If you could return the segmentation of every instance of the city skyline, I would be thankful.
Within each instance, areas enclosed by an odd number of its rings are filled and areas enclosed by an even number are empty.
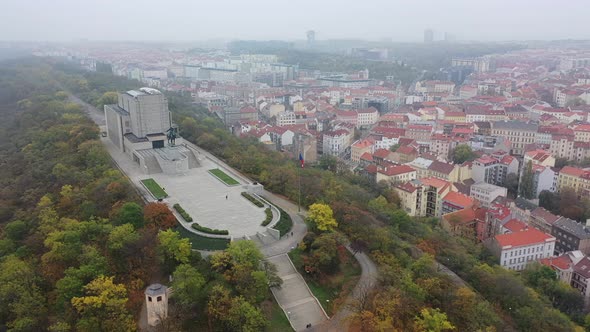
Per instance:
[[[4,4],[0,20],[0,40],[39,41],[105,40],[170,41],[190,41],[246,39],[263,40],[273,39],[288,40],[305,40],[305,31],[316,30],[316,40],[341,39],[390,40],[398,42],[421,42],[425,29],[433,29],[435,40],[443,40],[446,32],[461,40],[496,41],[527,40],[590,39],[590,33],[585,27],[584,12],[578,9],[585,4],[580,0],[559,3],[559,10],[555,10],[555,2],[546,0],[533,2],[529,1],[512,2],[504,0],[491,3],[487,2],[456,0],[441,3],[428,0],[410,2],[373,0],[342,5],[338,2],[330,0],[318,4],[309,0],[299,1],[295,6],[288,2],[261,0],[242,2],[224,0],[213,3],[192,3],[180,0],[170,1],[164,6],[154,0],[117,2],[113,0],[100,2],[92,0],[81,2],[70,0],[60,0],[49,3],[41,3],[31,0]],[[283,15],[264,15],[280,8]]]

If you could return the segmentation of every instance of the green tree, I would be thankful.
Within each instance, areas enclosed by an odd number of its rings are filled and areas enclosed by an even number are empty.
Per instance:
[[[33,266],[15,256],[9,256],[4,258],[0,264],[0,321],[5,322],[10,329],[16,331],[29,331],[42,330],[45,322],[47,311],[45,305],[46,301],[40,288],[38,282]]]
[[[532,168],[532,162],[529,160],[523,171],[520,183],[520,195],[527,199],[531,199],[535,197],[534,186],[534,176]]]
[[[393,145],[390,147],[390,151],[392,152],[396,152],[399,147],[401,146],[398,142],[398,144]]]
[[[465,144],[461,144],[456,147],[453,152],[453,160],[455,164],[461,164],[467,161],[471,160],[475,158],[475,155],[470,146]]]
[[[320,203],[315,203],[310,206],[308,215],[307,220],[311,222],[314,226],[316,228],[321,231],[332,231],[339,225],[333,216],[333,212],[330,206],[326,204]]]
[[[185,308],[190,308],[194,306],[201,294],[205,281],[204,277],[200,274],[198,270],[188,264],[180,264],[173,273],[173,278],[172,287],[174,290],[173,296],[179,304]]]
[[[168,270],[172,271],[177,264],[188,263],[191,256],[191,246],[189,240],[186,238],[181,238],[179,233],[169,229],[165,231],[159,231],[157,236],[158,242],[157,251],[159,254],[161,259]]]
[[[110,232],[107,242],[107,247],[113,252],[117,252],[129,245],[133,244],[139,240],[140,236],[135,230],[132,224],[126,223],[116,227]]]
[[[518,194],[518,187],[519,183],[518,175],[514,173],[509,173],[506,177],[504,181],[503,186],[507,188],[508,192],[512,197],[516,198]]]
[[[551,192],[547,190],[542,190],[539,195],[539,205],[544,208],[550,212],[554,214],[560,214],[560,203],[561,199],[559,193]]]
[[[125,224],[129,224],[133,225],[136,229],[143,227],[143,211],[142,207],[138,204],[133,202],[128,202],[123,204],[116,214],[114,218],[115,224],[120,225]]]
[[[434,332],[446,331],[455,329],[455,327],[448,321],[445,313],[440,312],[440,309],[425,308],[421,310],[420,315],[415,318],[416,327],[417,331]]]
[[[260,309],[255,307],[249,303],[241,296],[236,297],[232,297],[229,291],[222,286],[217,285],[211,290],[207,307],[208,319],[211,330],[214,322],[220,325],[225,331],[248,332],[254,332],[264,330],[268,323]]]

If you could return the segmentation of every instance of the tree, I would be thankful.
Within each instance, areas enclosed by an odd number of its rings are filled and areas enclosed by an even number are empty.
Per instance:
[[[336,172],[337,168],[337,163],[338,159],[334,156],[328,155],[326,154],[321,157],[319,161],[319,165],[321,169],[328,170],[334,172]]]
[[[240,296],[236,297],[232,297],[228,289],[216,284],[211,291],[207,307],[207,311],[210,329],[213,329],[212,325],[214,321],[220,323],[224,330],[228,331],[245,332],[252,332],[264,330],[268,323],[260,309],[253,306]]]
[[[46,300],[38,285],[38,281],[32,265],[12,255],[4,258],[0,264],[0,317],[1,321],[6,323],[11,330],[20,331],[25,331],[42,330],[47,312],[45,305]]]
[[[401,146],[398,142],[398,144],[393,145],[390,147],[390,151],[392,152],[396,152],[399,147]]]
[[[176,222],[176,219],[166,204],[162,203],[153,202],[147,204],[144,208],[144,219],[147,226],[158,229],[167,229],[175,226]]]
[[[158,242],[157,250],[160,255],[160,257],[164,264],[170,271],[173,270],[174,266],[179,263],[188,263],[191,255],[191,246],[189,240],[186,238],[181,238],[179,233],[168,229],[168,230],[159,232],[157,236]]]
[[[453,160],[455,164],[461,164],[467,161],[471,160],[475,158],[475,155],[470,146],[465,144],[461,144],[456,147],[453,152]]]
[[[559,193],[560,197],[559,204],[559,211],[562,216],[576,220],[581,221],[584,213],[584,208],[581,203],[576,192],[573,188],[567,187],[562,189]]]
[[[337,221],[333,218],[333,212],[330,206],[326,204],[318,203],[314,203],[309,208],[309,213],[307,218],[318,230],[323,231],[333,231],[338,225]]]
[[[415,324],[417,331],[433,332],[437,332],[451,330],[456,328],[448,321],[445,313],[441,313],[439,308],[434,309],[430,308],[424,308],[420,311],[422,315],[415,317]]]
[[[204,277],[200,274],[198,270],[188,264],[180,264],[173,273],[173,278],[172,287],[174,290],[173,296],[180,305],[186,308],[192,308],[197,301],[197,300],[201,295],[201,290],[205,283]]]
[[[544,208],[550,212],[554,214],[560,214],[560,201],[561,199],[559,193],[553,192],[551,192],[547,190],[543,190],[539,195],[539,205]]]
[[[99,276],[84,287],[86,295],[82,297],[74,297],[71,301],[73,306],[82,317],[78,322],[78,330],[85,331],[99,330],[108,331],[134,331],[136,327],[132,317],[125,306],[127,302],[127,291],[124,285],[120,284],[115,284],[112,277]]]
[[[531,199],[535,197],[534,182],[534,176],[532,168],[532,161],[529,160],[523,172],[520,183],[520,195],[527,199]]]
[[[127,202],[121,206],[121,207],[116,213],[114,217],[114,222],[118,225],[127,224],[127,223],[132,225],[137,229],[143,227],[143,215],[142,208],[139,204],[132,202]]]
[[[140,236],[135,230],[132,224],[126,223],[116,227],[110,232],[107,242],[107,247],[113,252],[119,251],[127,246],[132,244],[139,240]]]
[[[518,188],[519,182],[518,175],[514,173],[508,173],[504,181],[504,187],[506,187],[508,191],[512,196],[512,197],[516,198],[518,194]]]

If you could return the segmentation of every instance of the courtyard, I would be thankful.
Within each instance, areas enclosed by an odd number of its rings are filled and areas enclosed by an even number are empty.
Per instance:
[[[162,200],[171,207],[177,203],[192,217],[194,222],[211,229],[228,230],[231,237],[236,238],[246,236],[255,236],[257,232],[264,232],[267,228],[260,225],[265,219],[264,208],[257,207],[241,195],[241,192],[246,191],[248,183],[235,175],[234,171],[226,168],[214,161],[202,155],[195,153],[201,166],[189,170],[183,174],[177,175],[171,175],[162,173],[146,175],[141,172],[137,163],[133,162],[128,156],[116,148],[108,138],[102,138],[103,142],[119,166],[137,187],[151,197],[147,190],[142,185],[140,181],[151,178],[165,191],[168,196]],[[229,186],[208,171],[218,168],[241,184]]]

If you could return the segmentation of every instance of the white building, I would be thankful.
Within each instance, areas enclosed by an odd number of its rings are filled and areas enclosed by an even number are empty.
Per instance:
[[[535,261],[552,256],[555,248],[556,238],[550,235],[533,228],[528,228],[524,230],[506,234],[496,235],[493,244],[496,255],[500,260],[500,265],[507,269],[519,271],[525,269],[527,265]]]
[[[482,206],[487,207],[491,206],[491,203],[498,197],[507,197],[507,189],[502,187],[487,183],[482,182],[471,185],[470,196],[476,199],[482,203]]]
[[[295,125],[296,123],[296,116],[294,112],[289,111],[285,111],[285,112],[278,113],[276,116],[276,125],[281,127],[284,126]]]
[[[373,125],[378,122],[379,118],[379,113],[377,109],[373,107],[368,107],[370,108],[357,110],[357,125],[358,127],[365,126],[369,126]]]
[[[323,149],[323,154],[330,155],[338,156],[345,152],[347,148],[351,146],[352,140],[352,134],[350,131],[343,129],[336,130],[324,133],[322,145]]]

